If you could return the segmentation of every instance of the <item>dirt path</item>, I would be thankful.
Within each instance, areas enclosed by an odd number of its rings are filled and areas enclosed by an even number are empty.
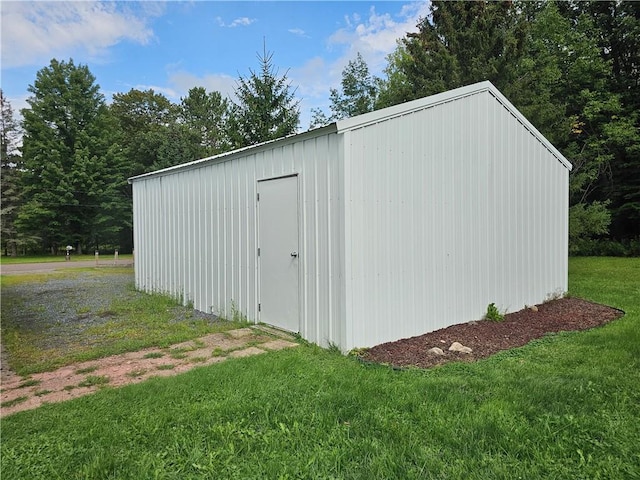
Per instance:
[[[105,386],[117,387],[140,382],[152,377],[170,376],[185,372],[195,367],[209,365],[221,362],[228,358],[238,358],[297,346],[298,344],[292,336],[267,327],[256,326],[207,335],[198,339],[173,345],[167,349],[153,348],[104,358],[67,366],[56,370],[22,377],[4,368],[2,374],[0,398],[1,402],[0,416],[4,417],[17,412],[36,408],[43,404],[64,401],[92,393]],[[6,365],[3,357],[2,366]]]

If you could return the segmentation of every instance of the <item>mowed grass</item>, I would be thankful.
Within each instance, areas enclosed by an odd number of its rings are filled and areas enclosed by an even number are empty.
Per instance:
[[[165,347],[211,333],[224,331],[245,325],[239,322],[214,322],[194,316],[193,308],[181,306],[176,300],[164,295],[155,295],[135,292],[132,268],[115,268],[109,269],[82,268],[48,273],[24,274],[1,277],[2,291],[2,340],[12,369],[22,376],[50,370],[73,363],[90,360],[149,347]],[[40,328],[27,327],[13,317],[14,312],[27,309],[30,305],[23,305],[24,300],[11,295],[11,287],[22,284],[45,283],[50,280],[75,278],[81,275],[101,276],[107,278],[120,274],[131,275],[129,294],[122,298],[114,297],[108,306],[93,310],[89,307],[83,307],[75,313],[80,317],[91,315],[100,319],[99,322],[76,325],[57,325],[54,318]]]
[[[624,309],[627,316],[598,329],[549,336],[524,347],[472,364],[453,364],[430,370],[395,370],[382,366],[367,366],[354,359],[309,345],[200,368],[172,378],[159,378],[117,390],[107,387],[94,395],[13,415],[2,420],[2,474],[8,478],[111,478],[124,479],[283,478],[584,479],[640,479],[640,293],[640,259],[579,259],[570,260],[570,293]]]
[[[4,264],[8,265],[12,264],[35,263],[67,262],[66,255],[62,253],[58,255],[32,255],[12,257],[10,256],[0,255],[0,264]],[[89,254],[82,254],[84,255],[70,254],[70,262],[91,261],[95,261],[95,253]],[[99,261],[102,263],[108,263],[108,261],[114,259],[114,253],[105,253],[103,254],[99,254]],[[119,254],[118,259],[121,260],[133,260],[133,254]]]

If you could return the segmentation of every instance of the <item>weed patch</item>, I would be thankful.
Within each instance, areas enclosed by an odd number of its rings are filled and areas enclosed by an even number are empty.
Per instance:
[[[160,352],[151,352],[146,354],[142,357],[145,359],[149,359],[160,358],[164,356],[164,354]]]
[[[25,402],[29,398],[26,396],[21,396],[14,399],[7,401],[1,403],[0,406],[4,408],[7,408],[12,407],[21,403]]]
[[[103,376],[89,375],[82,381],[78,385],[78,387],[87,387],[98,386],[107,384],[110,380],[107,376]]]
[[[41,382],[40,380],[30,379],[28,379],[20,384],[17,388],[25,388],[39,385]]]
[[[88,367],[76,370],[75,373],[79,375],[90,373],[91,373],[97,370],[99,368],[96,366],[90,366],[92,367]]]

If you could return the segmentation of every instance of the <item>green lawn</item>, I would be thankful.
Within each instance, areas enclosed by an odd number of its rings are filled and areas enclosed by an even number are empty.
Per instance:
[[[10,256],[0,255],[0,264],[40,263],[61,262],[66,262],[66,255],[61,254],[59,255],[35,255],[11,257]],[[95,261],[95,255],[93,254],[79,255],[74,254],[70,255],[70,262],[87,261]],[[114,259],[114,254],[99,254],[99,262],[107,262]],[[118,258],[121,260],[130,259],[134,258],[132,254],[119,254]]]
[[[381,366],[366,366],[355,360],[310,345],[205,367],[173,378],[158,379],[120,389],[105,389],[94,395],[10,416],[2,421],[2,476],[14,479],[107,479],[289,478],[578,479],[640,479],[640,259],[578,258],[570,260],[570,293],[626,310],[626,316],[604,327],[585,332],[557,334],[475,364],[452,364],[428,371],[412,370],[398,371]]]

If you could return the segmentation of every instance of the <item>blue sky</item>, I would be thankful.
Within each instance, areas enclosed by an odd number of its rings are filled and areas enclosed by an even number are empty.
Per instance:
[[[153,88],[177,103],[191,87],[200,86],[231,96],[239,75],[246,77],[260,66],[256,55],[263,52],[263,41],[273,56],[273,63],[280,75],[286,74],[301,101],[301,130],[309,128],[310,108],[319,107],[328,110],[329,88],[339,88],[342,70],[360,51],[373,74],[381,75],[386,63],[385,57],[395,49],[397,39],[404,37],[408,31],[416,31],[419,19],[427,15],[427,1],[361,1],[241,1],[91,2],[87,1],[1,2],[1,87],[16,113],[26,105],[27,87],[34,82],[36,73],[54,58],[87,64],[109,103],[114,93]]]

